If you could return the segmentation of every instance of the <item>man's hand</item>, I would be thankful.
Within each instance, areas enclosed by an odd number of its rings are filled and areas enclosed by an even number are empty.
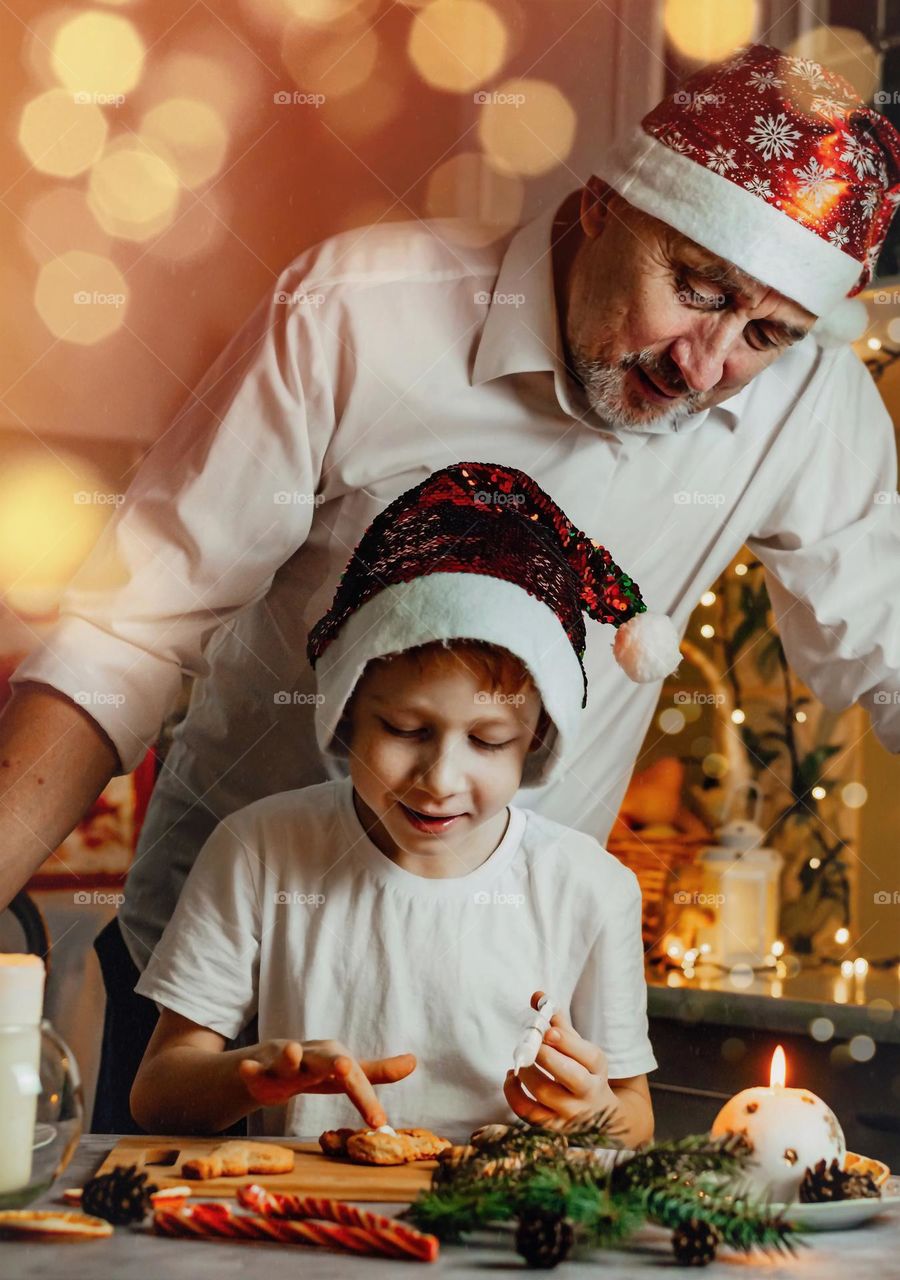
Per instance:
[[[616,1105],[616,1097],[609,1084],[606,1055],[599,1047],[582,1038],[561,1013],[555,1013],[545,1035],[534,1066],[520,1070],[517,1078],[510,1069],[504,1083],[504,1094],[512,1110],[521,1118],[532,1124],[550,1128],[581,1119]],[[543,992],[535,992],[532,998],[532,1006],[536,1008]]]
[[[270,1040],[258,1046],[255,1058],[244,1058],[238,1065],[238,1073],[249,1094],[258,1105],[279,1105],[299,1093],[346,1093],[369,1126],[376,1128],[386,1123],[387,1119],[374,1091],[373,1085],[396,1082],[408,1076],[416,1067],[416,1056],[407,1053],[381,1059],[357,1061],[339,1041],[319,1040],[302,1043],[288,1040]]]

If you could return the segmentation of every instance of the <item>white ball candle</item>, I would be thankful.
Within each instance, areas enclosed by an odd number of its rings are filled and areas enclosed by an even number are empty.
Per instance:
[[[844,1135],[835,1115],[823,1100],[809,1090],[785,1087],[785,1059],[782,1047],[778,1046],[773,1055],[770,1085],[745,1089],[729,1100],[717,1115],[710,1132],[714,1138],[737,1132],[748,1141],[753,1150],[743,1186],[746,1191],[778,1203],[786,1203],[794,1199],[806,1170],[824,1158],[829,1163],[834,1158],[842,1168],[846,1151]]]
[[[40,1089],[40,1022],[42,1011],[45,970],[43,961],[36,956],[1,953],[0,958],[0,1135],[0,1193],[20,1190],[27,1186],[31,1177],[36,1108]]]

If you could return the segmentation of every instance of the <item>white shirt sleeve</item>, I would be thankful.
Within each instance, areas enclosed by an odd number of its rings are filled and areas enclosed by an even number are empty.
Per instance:
[[[232,1040],[256,1014],[262,910],[254,869],[260,865],[253,843],[245,843],[231,818],[218,825],[202,848],[179,897],[177,907],[135,989],[140,994]]]
[[[572,1022],[579,1035],[600,1047],[607,1056],[609,1077],[613,1079],[625,1078],[654,1070],[657,1064],[649,1038],[644,954],[641,927],[642,901],[640,888],[634,873],[629,873],[622,890],[616,884],[602,905],[602,927],[588,955],[584,969],[573,993],[571,1004]]]
[[[231,341],[136,474],[123,503],[64,594],[60,620],[42,646],[23,661],[12,678],[46,683],[83,705],[110,736],[125,772],[136,766],[157,733],[180,688],[182,671],[204,674],[203,649],[211,634],[246,604],[266,593],[276,570],[307,539],[323,460],[335,424],[330,377],[312,306],[302,295],[302,259],[297,259]]]
[[[812,410],[805,441],[798,440],[796,473],[780,488],[781,497],[747,545],[763,564],[777,624],[790,665],[828,709],[840,710],[858,701],[869,710],[877,736],[889,750],[900,753],[900,504],[897,499],[897,455],[891,420],[867,370],[848,347],[836,357],[834,373]]]

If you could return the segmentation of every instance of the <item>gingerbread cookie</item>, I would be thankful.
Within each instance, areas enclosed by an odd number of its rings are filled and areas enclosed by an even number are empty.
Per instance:
[[[212,1149],[208,1154],[185,1161],[181,1168],[181,1177],[202,1180],[221,1177],[242,1176],[249,1174],[278,1174],[291,1172],[294,1167],[294,1152],[289,1148],[278,1145],[238,1140],[224,1143]]]
[[[320,1146],[327,1155],[344,1155],[353,1162],[380,1165],[395,1165],[434,1158],[451,1145],[449,1141],[428,1130],[419,1128],[404,1128],[394,1131],[388,1125],[378,1130],[348,1130],[326,1131],[320,1138]]]

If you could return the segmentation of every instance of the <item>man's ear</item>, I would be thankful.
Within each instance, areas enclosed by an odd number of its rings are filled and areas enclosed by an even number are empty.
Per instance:
[[[590,238],[594,238],[600,233],[607,219],[609,202],[615,194],[614,189],[597,175],[592,175],[582,189],[581,197],[580,220],[584,234]]]

